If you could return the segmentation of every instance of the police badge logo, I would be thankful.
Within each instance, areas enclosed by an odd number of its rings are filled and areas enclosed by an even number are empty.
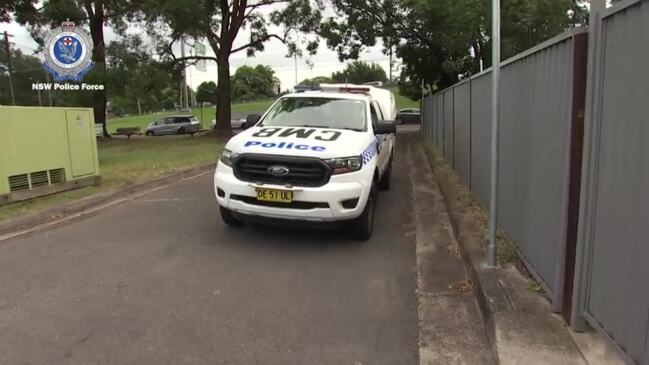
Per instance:
[[[92,43],[89,35],[83,28],[77,28],[73,22],[66,21],[61,23],[61,26],[53,30],[44,40],[44,53],[43,68],[52,75],[57,82],[67,80],[79,82],[86,74],[92,70],[95,64],[91,59],[92,49]]]

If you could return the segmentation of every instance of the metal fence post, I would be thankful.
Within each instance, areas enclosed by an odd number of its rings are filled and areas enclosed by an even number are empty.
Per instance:
[[[593,143],[597,140],[598,128],[596,112],[597,103],[595,99],[597,84],[597,71],[600,66],[599,57],[601,50],[602,21],[601,17],[602,11],[606,9],[606,0],[591,0],[588,50],[586,98],[583,149],[582,174],[582,186],[580,194],[580,202],[575,260],[572,300],[572,308],[570,322],[572,329],[576,331],[583,331],[588,327],[582,315],[585,303],[589,275],[584,271],[589,254],[589,234],[587,230],[590,225],[586,222],[591,220],[593,212],[589,203],[594,182],[593,173],[593,150],[599,147]]]
[[[489,230],[489,241],[487,249],[487,259],[486,266],[492,268],[497,267],[497,233],[498,229],[497,214],[498,192],[498,154],[499,110],[499,89],[500,67],[500,0],[493,0],[492,3],[492,112],[491,135],[491,166],[490,195]]]

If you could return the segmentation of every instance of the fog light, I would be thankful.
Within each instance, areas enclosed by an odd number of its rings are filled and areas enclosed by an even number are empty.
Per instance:
[[[217,188],[217,196],[222,198],[225,197],[225,192],[221,188]]]
[[[345,209],[353,209],[357,206],[359,199],[360,198],[353,198],[355,199],[350,199],[342,201],[341,204]]]

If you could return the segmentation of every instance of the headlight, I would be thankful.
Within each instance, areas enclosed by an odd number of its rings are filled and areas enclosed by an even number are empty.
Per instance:
[[[356,156],[352,157],[340,158],[328,159],[324,161],[331,166],[333,170],[332,174],[342,174],[357,171],[361,169],[362,165],[362,160],[361,156]]]
[[[227,149],[223,149],[220,156],[220,161],[224,163],[224,164],[228,166],[232,166],[232,163],[234,159],[238,156],[238,154]]]

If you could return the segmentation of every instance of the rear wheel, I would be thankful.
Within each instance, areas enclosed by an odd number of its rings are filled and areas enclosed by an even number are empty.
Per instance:
[[[221,216],[222,219],[225,224],[231,227],[239,227],[243,226],[243,222],[235,217],[234,216],[231,211],[223,207],[219,207]]]
[[[355,238],[361,241],[366,241],[372,236],[374,224],[375,213],[378,193],[376,185],[374,183],[366,204],[365,208],[360,216],[351,222],[351,230],[354,237]]]
[[[403,124],[403,120],[399,117],[398,116],[395,120],[395,124],[399,125]]]
[[[178,129],[177,133],[180,134],[185,134],[186,132],[184,128],[182,127]]]

